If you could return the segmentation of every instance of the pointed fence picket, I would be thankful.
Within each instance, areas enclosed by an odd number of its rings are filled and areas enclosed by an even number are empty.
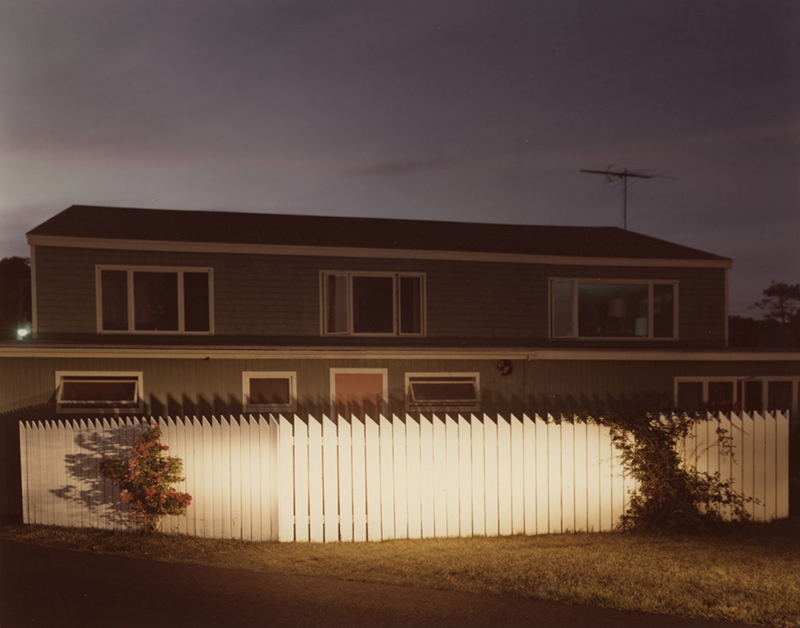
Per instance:
[[[167,532],[219,538],[318,542],[611,530],[625,511],[634,482],[625,475],[607,429],[593,423],[561,423],[536,415],[431,415],[342,418],[285,416],[104,418],[49,422],[26,422],[19,427],[24,522],[65,526],[125,529],[129,511],[111,482],[98,475],[99,462],[106,456],[129,457],[137,435],[156,422],[162,427],[162,443],[169,447],[169,454],[183,459],[185,478],[177,488],[194,496],[186,517],[167,517],[162,528]],[[767,521],[788,516],[788,417],[781,413],[711,417],[695,426],[680,448],[686,464],[719,476],[759,502],[747,506],[755,520]],[[733,456],[719,442],[717,429],[725,430],[734,446]]]

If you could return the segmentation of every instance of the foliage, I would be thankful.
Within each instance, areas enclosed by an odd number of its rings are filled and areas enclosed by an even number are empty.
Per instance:
[[[711,475],[684,464],[678,447],[695,423],[707,420],[707,415],[700,414],[694,415],[643,411],[621,408],[607,408],[599,412],[584,414],[582,418],[592,420],[610,429],[612,442],[619,452],[626,472],[637,481],[637,487],[632,490],[629,508],[619,523],[621,529],[633,531],[678,533],[710,531],[723,521],[722,508],[728,509],[733,520],[743,521],[750,517],[745,505],[754,501],[735,491],[730,481],[722,480],[718,472]],[[721,427],[717,431],[720,449],[728,455],[732,455],[732,439]]]
[[[731,347],[764,348],[789,348],[800,347],[800,284],[787,284],[773,281],[769,287],[763,290],[763,298],[749,308],[763,312],[763,318],[736,316],[729,316],[729,339]]]
[[[800,318],[795,322],[793,330],[788,330],[777,321],[738,316],[729,316],[729,347],[734,348],[781,348],[800,347]]]
[[[178,492],[172,485],[185,479],[181,477],[183,466],[181,459],[162,455],[169,447],[160,444],[161,429],[156,425],[148,429],[137,437],[130,459],[126,462],[109,456],[100,463],[99,473],[115,482],[121,488],[120,499],[130,505],[130,522],[143,532],[154,532],[158,530],[165,515],[184,515],[193,498],[187,493]]]
[[[17,327],[23,323],[31,320],[30,269],[30,263],[27,258],[15,257],[0,259],[0,340],[15,339]]]
[[[787,325],[797,318],[800,313],[800,284],[788,284],[772,281],[771,285],[762,291],[764,298],[750,308],[764,310],[764,318],[777,321],[783,325]]]

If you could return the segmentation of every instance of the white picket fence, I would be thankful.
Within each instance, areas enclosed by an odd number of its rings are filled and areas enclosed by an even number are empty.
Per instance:
[[[273,415],[266,417],[158,419],[169,454],[183,459],[186,479],[179,488],[194,496],[186,517],[167,517],[164,531],[211,537],[290,541],[356,541],[410,538],[611,530],[625,511],[632,480],[625,476],[607,430],[592,423],[555,423],[536,416],[394,416],[353,420]],[[101,419],[24,423],[20,428],[24,522],[79,527],[126,528],[127,510],[114,486],[97,474],[98,463],[106,456],[126,456],[139,432],[157,419]],[[788,516],[788,416],[780,413],[709,417],[683,445],[686,462],[732,481],[737,489],[761,502],[749,506],[754,520],[766,521]],[[733,438],[735,460],[720,450],[716,429],[725,429]]]

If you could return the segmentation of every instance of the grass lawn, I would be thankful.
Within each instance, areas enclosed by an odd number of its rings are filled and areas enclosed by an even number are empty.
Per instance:
[[[290,574],[317,575],[334,578],[522,597],[674,615],[743,621],[763,624],[800,626],[800,518],[767,524],[734,525],[719,535],[676,537],[607,533],[385,541],[378,543],[262,543],[189,537],[36,526],[8,526],[1,530],[4,539],[49,546],[151,559]]]

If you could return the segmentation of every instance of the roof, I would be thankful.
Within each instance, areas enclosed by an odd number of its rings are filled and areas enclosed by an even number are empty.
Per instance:
[[[538,226],[395,219],[266,214],[214,211],[163,210],[75,205],[65,210],[28,232],[29,239],[41,236],[65,238],[165,242],[328,247],[513,254],[545,256],[577,256],[581,257],[683,260],[726,260],[726,258],[656,238],[613,227]]]

